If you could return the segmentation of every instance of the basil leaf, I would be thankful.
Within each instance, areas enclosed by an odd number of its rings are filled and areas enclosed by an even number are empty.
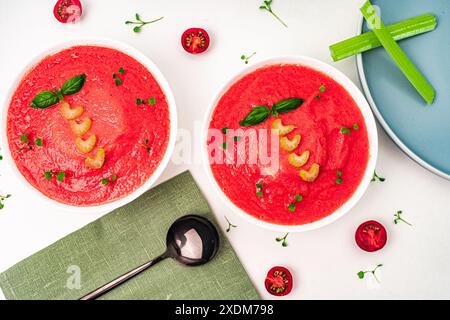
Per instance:
[[[271,114],[271,110],[266,106],[256,106],[256,107],[252,109],[248,115],[241,121],[238,123],[242,126],[251,126],[259,124],[267,120]]]
[[[289,98],[280,101],[276,103],[272,106],[272,111],[274,114],[277,113],[284,114],[292,111],[296,109],[301,106],[304,102],[304,99],[296,98]]]
[[[61,94],[65,96],[74,94],[80,91],[82,88],[84,84],[86,79],[86,75],[85,74],[81,74],[71,78],[64,83],[61,88]]]
[[[39,109],[44,109],[56,104],[60,101],[58,97],[54,92],[50,91],[42,91],[35,96],[30,105],[31,107]]]

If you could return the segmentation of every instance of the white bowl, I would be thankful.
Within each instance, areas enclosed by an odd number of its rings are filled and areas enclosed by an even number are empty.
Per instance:
[[[223,199],[230,209],[247,220],[259,226],[279,232],[299,232],[313,230],[327,225],[335,221],[347,213],[360,199],[366,190],[373,176],[377,157],[378,147],[378,140],[376,124],[370,108],[364,96],[361,92],[351,80],[341,72],[328,64],[312,58],[303,56],[285,56],[281,57],[268,59],[247,67],[229,80],[219,91],[210,104],[209,109],[204,120],[204,125],[202,131],[202,159],[207,175],[222,199]],[[279,225],[263,221],[254,217],[238,207],[227,197],[218,184],[213,175],[209,162],[207,147],[207,141],[209,125],[213,111],[222,95],[230,88],[230,86],[245,75],[259,68],[274,64],[294,64],[303,65],[319,71],[329,76],[343,86],[352,97],[361,111],[363,115],[367,128],[369,140],[369,161],[362,180],[353,195],[339,208],[327,217],[311,223],[300,225]]]
[[[88,38],[61,43],[40,54],[23,69],[10,88],[8,96],[3,107],[2,116],[2,148],[6,154],[4,158],[19,180],[33,193],[40,199],[51,205],[64,210],[80,213],[94,213],[105,212],[113,210],[127,204],[137,198],[145,192],[155,183],[166,167],[171,157],[175,145],[177,125],[177,119],[175,99],[168,83],[159,69],[151,60],[138,50],[126,44],[114,40],[93,38]],[[164,155],[159,165],[154,172],[144,184],[131,193],[124,197],[105,204],[90,206],[75,206],[66,204],[52,199],[46,196],[28,182],[18,169],[15,162],[12,158],[7,135],[7,114],[12,96],[23,77],[29,70],[46,56],[77,45],[90,45],[108,47],[121,51],[137,60],[147,68],[153,75],[165,94],[168,103],[170,122],[170,133],[168,145]]]

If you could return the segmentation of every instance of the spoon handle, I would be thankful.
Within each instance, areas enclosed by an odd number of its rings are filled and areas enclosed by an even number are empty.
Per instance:
[[[110,282],[80,298],[80,300],[91,300],[96,298],[100,296],[126,281],[159,262],[167,258],[166,252],[158,257],[153,260],[146,263],[118,277]]]

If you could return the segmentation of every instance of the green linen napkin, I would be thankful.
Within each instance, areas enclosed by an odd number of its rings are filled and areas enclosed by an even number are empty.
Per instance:
[[[76,299],[122,274],[156,257],[165,250],[166,233],[170,225],[178,218],[187,214],[196,214],[204,216],[214,221],[210,208],[189,172],[185,172],[152,189],[133,202],[108,214],[60,240],[12,267],[0,275],[0,285],[7,299]],[[221,247],[215,259],[203,266],[193,267],[184,266],[171,259],[166,259],[101,297],[99,299],[259,299],[259,296],[226,238],[221,233]]]

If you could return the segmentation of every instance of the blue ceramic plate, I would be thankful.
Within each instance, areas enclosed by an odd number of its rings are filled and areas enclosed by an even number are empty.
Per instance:
[[[417,0],[373,0],[371,4],[379,6],[382,20],[387,25],[425,13],[434,14],[438,20],[438,26],[434,31],[400,41],[399,44],[413,62],[430,82],[436,90],[436,99],[432,105],[427,105],[391,60],[383,48],[378,48],[358,56],[357,60],[360,79],[367,98],[377,118],[386,131],[398,146],[413,159],[427,169],[441,176],[450,180],[450,17],[450,0],[433,0],[429,1]],[[366,23],[361,20],[361,30],[364,32],[368,30]]]

